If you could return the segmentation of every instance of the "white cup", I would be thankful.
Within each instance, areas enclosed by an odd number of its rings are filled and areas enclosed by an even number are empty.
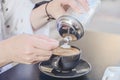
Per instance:
[[[103,77],[102,80],[120,80],[120,67],[108,67],[105,72]]]

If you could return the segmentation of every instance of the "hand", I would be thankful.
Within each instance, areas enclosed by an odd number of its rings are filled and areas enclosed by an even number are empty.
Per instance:
[[[48,13],[53,16],[53,17],[57,19],[61,16],[66,14],[70,14],[68,13],[69,9],[73,9],[71,10],[74,11],[77,13],[83,13],[83,9],[85,9],[85,11],[88,11],[89,7],[88,6],[87,0],[54,0],[52,1],[48,4],[47,9]],[[48,18],[46,14],[45,8],[46,4],[42,5],[32,11],[30,19],[31,19],[31,23],[33,27],[34,30],[37,30],[38,29],[47,23],[47,20]],[[81,10],[81,5],[83,7]]]
[[[3,53],[2,51],[3,54],[1,55],[4,55],[4,58],[12,62],[13,61],[15,62],[28,64],[35,63],[41,61],[48,60],[52,53],[51,50],[57,47],[58,45],[58,41],[57,41],[53,39],[47,38],[49,37],[38,35],[40,36],[36,35],[28,35],[24,34],[26,35],[22,34],[24,35],[19,35],[8,39],[1,42],[0,45],[2,45],[2,49]]]
[[[89,9],[87,0],[54,0],[48,4],[48,13],[50,14],[57,19],[59,16],[66,14],[67,10],[70,8],[74,11],[78,13],[82,13],[83,10],[82,9],[83,9],[86,11],[90,10]],[[83,8],[81,9],[81,6]]]
[[[81,10],[81,6],[87,11],[89,9],[87,0],[60,0],[60,2],[64,9],[67,10],[70,6],[74,11],[79,12]]]

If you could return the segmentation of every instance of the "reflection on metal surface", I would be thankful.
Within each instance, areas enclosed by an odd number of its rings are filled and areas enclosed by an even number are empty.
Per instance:
[[[63,15],[65,16],[61,16],[57,21],[57,28],[59,33],[63,38],[67,36],[70,36],[71,42],[73,40],[77,40],[81,38],[83,36],[84,32],[83,26],[82,25],[77,19],[73,17],[68,15]]]

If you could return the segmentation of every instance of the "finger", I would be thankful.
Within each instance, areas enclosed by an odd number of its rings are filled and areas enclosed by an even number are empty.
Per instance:
[[[56,43],[57,43],[58,45],[59,41],[48,37],[49,36],[43,35],[35,35],[35,37],[41,40],[48,41],[49,43],[53,43],[51,42]]]
[[[52,53],[52,51],[48,51],[37,49],[35,49],[34,52],[33,56],[32,54],[33,58],[33,61],[31,62],[36,61],[42,61],[47,60],[51,57]]]
[[[36,57],[32,60],[27,62],[27,61],[23,63],[30,64],[34,64],[44,61],[49,60],[51,58],[49,56],[47,57],[48,56],[44,57],[40,57],[38,56]]]
[[[23,61],[22,61],[18,63],[25,64],[33,64],[31,62]]]
[[[37,38],[39,38],[42,39],[40,38],[47,40],[49,39],[49,37],[45,35],[33,35]]]
[[[51,50],[55,48],[59,45],[59,42],[53,42],[47,41],[43,39],[39,39],[35,38],[34,41],[33,47],[34,46],[36,48],[46,50]]]
[[[75,1],[73,0],[69,2],[68,5],[70,5],[71,8],[76,12],[82,13],[81,8],[82,10],[81,5],[77,5],[79,4]]]
[[[36,62],[38,62],[45,61],[50,59],[50,57],[37,57],[36,60],[37,58]]]
[[[50,59],[50,56],[37,56],[33,58],[35,59],[30,62],[31,63],[35,63],[48,60]]]
[[[88,4],[86,0],[82,1],[84,0],[77,0],[79,1],[73,0],[69,0],[71,1],[65,1],[65,3],[62,4],[64,5],[68,5],[76,12],[82,13],[86,11],[85,10],[87,11],[89,9]],[[64,2],[64,1],[63,1],[63,2]]]
[[[87,12],[89,9],[88,1],[86,0],[78,0],[78,1],[83,7]]]
[[[44,57],[47,56],[51,56],[52,55],[52,51],[43,50],[41,49],[36,49],[36,47],[33,51],[33,56],[32,54],[33,57],[38,56]]]
[[[54,42],[59,42],[57,40],[47,37],[49,36],[43,35],[35,35],[36,38],[43,39],[47,41]]]
[[[23,64],[24,63],[29,64],[39,62],[44,60],[48,60],[50,57],[52,53],[51,51],[47,51],[36,49],[33,51],[33,54],[28,56],[26,55],[25,54],[24,59],[21,60]]]

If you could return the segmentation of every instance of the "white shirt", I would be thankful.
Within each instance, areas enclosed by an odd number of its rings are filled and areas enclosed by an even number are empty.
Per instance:
[[[28,33],[26,34],[31,34],[36,33],[32,30],[32,26],[30,22],[30,18],[31,12],[34,7],[35,4],[31,2],[33,1],[30,0],[0,0],[0,40],[6,39],[12,36],[19,34]],[[37,35],[39,30],[39,34],[43,34],[47,35],[49,34],[49,30],[48,26],[44,27],[43,27],[37,31]],[[3,67],[1,72],[0,73],[1,73],[12,67],[9,63],[9,66],[7,66]]]

